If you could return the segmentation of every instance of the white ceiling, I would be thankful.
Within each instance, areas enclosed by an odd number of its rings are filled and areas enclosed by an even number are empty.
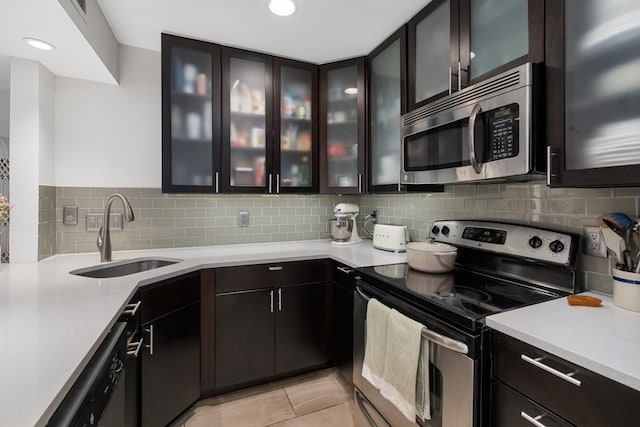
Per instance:
[[[160,51],[160,32],[166,32],[320,64],[367,54],[381,42],[432,0],[297,0],[298,12],[290,17],[277,17],[269,13],[264,0],[90,0],[97,1],[120,44]],[[0,88],[9,88],[9,56],[39,61],[56,75],[112,83],[114,79],[57,0],[0,0]],[[22,39],[27,36],[43,39],[55,45],[56,49],[50,52],[41,51],[28,46]]]
[[[113,83],[113,78],[98,57],[93,49],[61,5],[58,0],[0,0],[0,56],[22,58],[42,62],[54,75],[73,77],[82,79]],[[23,37],[32,37],[48,41],[57,48],[52,51],[43,51],[30,47],[23,41]],[[7,60],[0,60],[0,80],[3,76],[2,67]],[[0,81],[0,87],[8,86],[8,81]]]
[[[166,32],[277,55],[317,63],[324,63],[367,54],[426,5],[431,0],[297,0],[298,12],[289,17],[278,17],[268,12],[266,0],[97,0],[120,44],[156,50],[160,50],[160,32]]]

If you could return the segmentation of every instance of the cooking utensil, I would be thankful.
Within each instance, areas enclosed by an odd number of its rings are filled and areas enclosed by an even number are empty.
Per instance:
[[[600,229],[607,247],[613,255],[616,264],[622,263],[622,253],[624,250],[624,243],[623,239],[610,228],[604,226]]]
[[[453,270],[457,253],[457,248],[450,245],[433,241],[433,239],[430,239],[425,242],[412,242],[407,245],[407,262],[410,267],[417,270],[430,273],[444,273]]]

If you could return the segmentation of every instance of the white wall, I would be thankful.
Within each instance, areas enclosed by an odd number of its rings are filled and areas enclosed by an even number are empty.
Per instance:
[[[59,77],[56,80],[55,111],[55,134],[56,148],[55,153],[56,175],[56,186],[90,186],[159,188],[161,184],[161,59],[160,52],[126,46],[120,46],[120,86]]]
[[[11,201],[14,207],[11,213],[10,250],[12,263],[33,262],[38,260],[38,221],[39,185],[53,183],[49,181],[54,176],[53,137],[54,116],[53,103],[55,78],[44,66],[34,61],[11,58],[10,106],[11,172],[10,187]]]
[[[0,137],[9,137],[10,98],[10,94],[9,90],[0,89]]]

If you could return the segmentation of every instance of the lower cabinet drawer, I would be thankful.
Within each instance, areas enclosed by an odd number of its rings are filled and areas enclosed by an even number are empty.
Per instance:
[[[307,261],[281,262],[267,264],[227,267],[216,268],[216,293],[222,293],[271,288],[326,281],[328,261],[324,260],[311,260]]]
[[[637,426],[640,419],[640,392],[530,345],[501,333],[493,331],[492,338],[494,365],[494,377],[561,417],[578,426]]]
[[[567,422],[514,390],[497,380],[494,384],[494,421],[493,425],[496,427],[529,427],[542,425],[548,427],[572,427],[573,425]]]

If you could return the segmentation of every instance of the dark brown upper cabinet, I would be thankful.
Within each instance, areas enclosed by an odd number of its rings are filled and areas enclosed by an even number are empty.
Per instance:
[[[366,59],[362,57],[320,66],[320,192],[327,194],[362,194],[365,190],[365,139],[366,123],[365,104],[366,100],[365,85],[365,75]]]
[[[637,77],[640,72],[636,47],[640,44],[640,32],[636,24],[630,25],[629,16],[640,13],[640,3],[630,0],[611,5],[593,0],[548,1],[546,13],[547,119],[548,160],[550,164],[548,182],[553,187],[603,187],[640,185],[640,128],[637,118],[640,114],[640,88]]]
[[[397,192],[401,190],[400,183],[401,115],[406,112],[406,26],[403,26],[367,56],[368,70],[368,123],[369,127],[368,140],[368,193]]]
[[[274,151],[275,193],[318,193],[318,165],[319,161],[318,130],[318,66],[291,60],[274,58]]]
[[[274,162],[273,149],[273,108],[272,57],[254,52],[224,47],[222,52],[222,165],[220,183],[220,191],[225,192],[256,193],[274,193],[273,166]]]
[[[211,193],[216,191],[216,178],[220,169],[220,48],[216,45],[166,34],[162,35],[162,191],[169,193],[190,192]]]
[[[434,0],[408,22],[408,107],[409,111],[526,62],[541,62],[544,58],[544,20],[545,0],[514,0],[507,2],[496,0]]]

